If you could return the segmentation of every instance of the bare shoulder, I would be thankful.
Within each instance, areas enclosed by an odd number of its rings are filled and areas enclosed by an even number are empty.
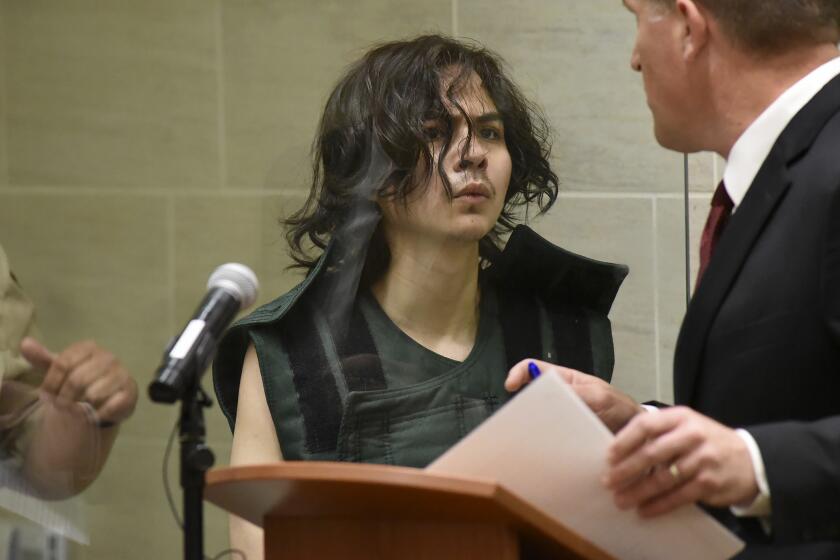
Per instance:
[[[254,464],[281,461],[282,457],[278,439],[268,406],[264,390],[258,357],[254,346],[250,345],[245,355],[239,390],[237,412],[231,452],[231,465]]]

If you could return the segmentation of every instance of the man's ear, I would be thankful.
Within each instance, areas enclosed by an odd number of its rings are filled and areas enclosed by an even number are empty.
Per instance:
[[[687,61],[696,59],[706,46],[709,39],[709,12],[698,6],[694,0],[676,0],[676,9],[682,21],[683,26],[682,35],[682,52],[683,58]]]

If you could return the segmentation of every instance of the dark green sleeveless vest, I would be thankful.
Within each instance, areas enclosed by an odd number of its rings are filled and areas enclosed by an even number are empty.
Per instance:
[[[509,367],[525,358],[539,358],[611,380],[614,356],[608,313],[618,289],[628,271],[626,266],[594,261],[554,246],[523,225],[514,230],[506,247],[482,273],[482,305],[476,347],[464,363],[408,385],[394,386],[388,348],[378,349],[375,335],[359,305],[352,306],[346,328],[337,329],[322,304],[323,298],[315,297],[330,250],[299,286],[234,324],[222,341],[212,370],[218,401],[232,428],[235,422],[240,375],[245,352],[251,343],[257,351],[267,401],[285,460],[333,460],[424,467],[479,424],[511,397],[502,387]],[[471,367],[472,356],[481,354],[497,367]]]

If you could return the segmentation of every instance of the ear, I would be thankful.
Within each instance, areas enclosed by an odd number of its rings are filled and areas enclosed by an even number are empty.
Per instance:
[[[693,0],[676,0],[676,4],[675,8],[682,21],[683,27],[681,39],[682,39],[682,52],[683,58],[687,61],[696,59],[706,46],[709,39],[709,15],[707,11],[702,8]]]

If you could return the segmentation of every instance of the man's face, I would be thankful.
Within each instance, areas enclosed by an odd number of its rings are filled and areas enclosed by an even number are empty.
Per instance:
[[[445,122],[429,121],[424,123],[435,167],[427,184],[418,186],[409,196],[406,202],[388,199],[380,200],[386,234],[421,236],[424,241],[448,241],[477,242],[493,229],[503,208],[511,174],[512,162],[506,145],[502,118],[477,76],[472,75],[456,100],[466,113],[466,117],[454,107],[446,107],[452,118],[451,138],[448,152],[443,155],[442,168],[451,185],[452,199],[448,198],[437,168],[447,131]],[[465,151],[468,135],[468,118],[474,132],[469,146]]]
[[[642,74],[647,101],[654,119],[654,130],[657,141],[664,147],[682,151],[691,151],[686,144],[688,118],[692,112],[689,102],[691,95],[682,55],[682,34],[684,26],[676,9],[652,0],[623,0],[624,5],[636,16],[637,28],[636,39],[631,58],[631,67]]]

